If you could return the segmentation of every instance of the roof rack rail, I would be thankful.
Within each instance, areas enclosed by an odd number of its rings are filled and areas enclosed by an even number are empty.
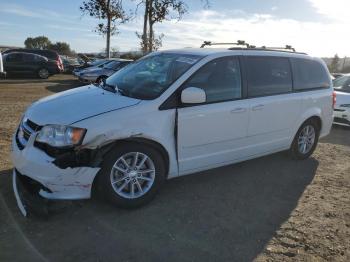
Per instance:
[[[263,49],[276,50],[289,50],[293,52],[296,52],[295,47],[294,49],[291,45],[287,45],[284,47],[268,47],[264,46],[260,47]]]
[[[209,41],[204,41],[200,48],[204,48],[205,46],[222,45],[228,45],[245,46],[246,48],[250,48],[254,47],[250,45],[243,40],[238,40],[237,42],[233,43],[217,43]]]

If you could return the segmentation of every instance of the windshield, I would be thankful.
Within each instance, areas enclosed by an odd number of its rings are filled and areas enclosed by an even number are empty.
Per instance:
[[[93,66],[97,66],[102,64],[106,62],[106,60],[102,60],[104,59],[100,60],[96,60],[91,62],[90,64]]]
[[[105,64],[103,67],[107,69],[113,69],[117,67],[120,63],[119,61],[112,61],[112,62]]]
[[[333,86],[335,90],[345,92],[350,93],[350,76],[348,75],[337,78],[338,79],[333,80]]]
[[[182,54],[166,53],[158,53],[147,56],[135,62],[122,69],[107,79],[107,84],[110,85],[115,86],[124,94],[131,97],[148,100],[157,98],[159,96],[176,80],[192,66],[200,60],[203,56]]]

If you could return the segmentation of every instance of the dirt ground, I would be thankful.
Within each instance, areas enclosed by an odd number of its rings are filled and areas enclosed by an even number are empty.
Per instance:
[[[284,152],[241,163],[168,181],[156,199],[148,205],[136,210],[118,210],[98,200],[51,202],[51,214],[47,220],[37,217],[23,218],[17,208],[13,194],[10,175],[12,166],[9,157],[11,137],[26,107],[41,97],[80,85],[72,76],[58,75],[45,81],[34,79],[16,79],[0,80],[0,238],[0,261],[203,261],[350,261],[350,129],[339,127],[332,128],[331,135],[321,141],[313,157],[304,161],[293,161]]]

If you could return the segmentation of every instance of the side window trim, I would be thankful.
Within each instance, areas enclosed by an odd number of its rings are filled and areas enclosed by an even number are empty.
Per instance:
[[[242,100],[247,98],[247,90],[246,71],[244,67],[243,59],[243,55],[230,55],[228,56],[223,56],[215,58],[209,61],[203,65],[199,68],[182,83],[164,102],[160,105],[159,110],[165,110],[179,108],[192,107],[197,106],[208,105],[217,103],[221,103],[233,101]],[[196,74],[199,70],[209,63],[214,61],[217,59],[224,58],[226,57],[237,58],[239,67],[240,68],[241,86],[241,98],[223,100],[221,101],[217,101],[209,102],[198,104],[193,104],[185,105],[187,104],[182,104],[180,100],[181,92],[184,88],[185,83],[190,80],[192,76]]]

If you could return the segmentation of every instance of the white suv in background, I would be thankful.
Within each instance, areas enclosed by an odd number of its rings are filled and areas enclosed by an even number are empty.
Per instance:
[[[334,89],[336,93],[336,104],[334,110],[334,123],[338,125],[349,126],[350,126],[350,74],[349,74],[342,76],[333,80],[333,83]]]
[[[186,49],[156,52],[149,55],[124,68],[99,85],[90,85],[63,92],[37,101],[26,111],[13,138],[12,157],[14,167],[13,184],[19,205],[24,213],[30,201],[22,202],[22,191],[29,186],[32,192],[49,199],[83,199],[90,198],[94,188],[117,206],[126,208],[139,206],[151,200],[165,180],[246,160],[289,149],[295,159],[305,159],[313,153],[319,138],[329,134],[333,119],[333,90],[329,72],[322,60],[299,53],[257,49],[210,49]]]

